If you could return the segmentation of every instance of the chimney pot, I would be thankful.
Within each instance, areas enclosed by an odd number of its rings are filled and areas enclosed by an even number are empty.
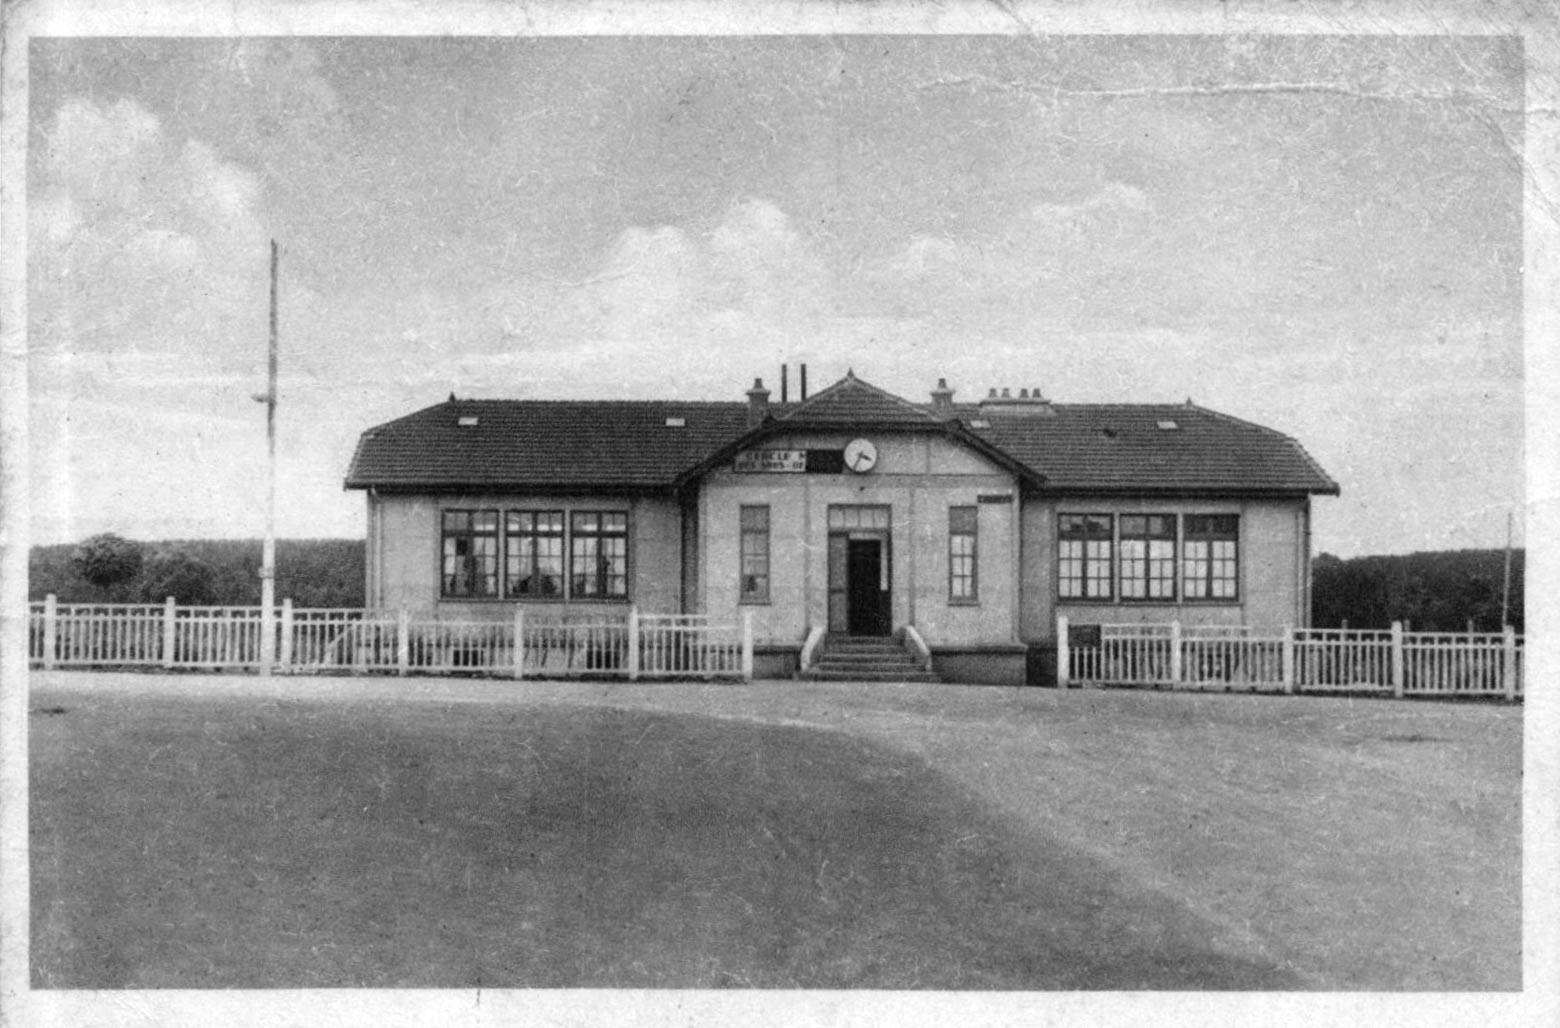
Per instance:
[[[1001,391],[1001,398],[1006,399],[1010,398],[1010,389],[1007,387],[1003,387]]]
[[[755,427],[767,417],[769,412],[769,391],[763,386],[762,379],[756,377],[753,386],[746,394],[749,400],[748,421],[749,427]]]
[[[1020,399],[1029,399],[1029,390],[1026,388],[1021,388],[1019,396]]]
[[[989,392],[988,399],[994,399],[998,398],[998,392],[996,388],[992,387]]]
[[[948,387],[946,378],[940,377],[936,388],[932,390],[931,395],[934,410],[945,411],[951,407],[954,390]]]

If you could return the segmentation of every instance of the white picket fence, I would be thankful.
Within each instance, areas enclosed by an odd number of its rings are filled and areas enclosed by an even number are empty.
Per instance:
[[[630,608],[624,617],[546,618],[519,606],[504,620],[428,618],[401,611],[354,609],[296,609],[286,601],[267,620],[261,607],[179,607],[171,599],[163,605],[58,604],[52,596],[30,608],[29,660],[41,668],[142,667],[261,670],[264,660],[262,643],[269,620],[275,657],[270,669],[285,673],[330,672],[438,673],[467,672],[509,677],[735,678],[750,682],[754,670],[751,613],[735,624],[721,624],[704,615],[647,615]]]
[[[1058,618],[1058,685],[1131,686],[1183,689],[1241,689],[1296,693],[1374,693],[1398,696],[1491,696],[1515,700],[1523,694],[1523,638],[1508,627],[1503,633],[1412,633],[1396,622],[1388,632],[1335,629],[1289,629],[1263,634],[1245,627],[1185,626],[1179,623],[1073,625],[1064,615]]]

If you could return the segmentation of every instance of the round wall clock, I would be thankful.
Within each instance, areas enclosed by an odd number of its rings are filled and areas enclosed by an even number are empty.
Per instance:
[[[877,451],[873,443],[865,439],[858,438],[847,444],[844,453],[844,460],[846,465],[852,472],[863,473],[870,471],[875,465],[877,461]]]

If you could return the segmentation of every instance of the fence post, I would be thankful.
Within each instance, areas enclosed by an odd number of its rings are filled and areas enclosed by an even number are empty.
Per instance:
[[[524,677],[525,646],[524,639],[524,609],[522,605],[517,603],[514,610],[513,621],[514,645],[514,658],[513,675],[516,680]]]
[[[259,674],[268,677],[272,675],[277,654],[276,641],[276,610],[273,604],[267,605],[262,597],[261,607],[259,649]],[[233,622],[236,636],[238,625],[236,618]],[[268,588],[264,591],[270,595],[273,590]]]
[[[163,637],[163,664],[165,668],[172,668],[175,664],[176,636],[176,601],[174,596],[168,596],[165,601],[164,610]]]
[[[1295,629],[1291,626],[1285,626],[1282,646],[1281,673],[1284,692],[1291,694],[1295,692]]]
[[[742,678],[745,683],[753,681],[754,667],[752,619],[753,615],[752,609],[743,610],[742,651]]]
[[[640,629],[637,605],[632,605],[629,610],[627,625],[627,674],[630,681],[638,680],[640,671],[640,658],[639,645]]]
[[[1183,672],[1182,645],[1182,625],[1178,618],[1171,621],[1170,656],[1170,680],[1173,685],[1178,685],[1182,682]]]
[[[1057,615],[1057,668],[1056,672],[1057,688],[1062,689],[1070,688],[1070,656],[1069,621],[1067,615]]]
[[[43,669],[51,669],[55,666],[58,635],[58,604],[56,595],[52,593],[46,595],[44,607],[43,640]]]
[[[406,607],[401,607],[398,612],[396,643],[397,649],[397,673],[403,676],[408,673],[410,661],[410,621],[409,612]]]
[[[1503,648],[1502,677],[1505,699],[1513,702],[1517,696],[1516,689],[1517,678],[1516,659],[1517,654],[1515,630],[1511,625],[1505,625],[1503,631]]]
[[[294,622],[293,600],[289,597],[283,599],[281,608],[279,657],[278,662],[281,669],[285,671],[290,670],[293,658],[294,644],[293,636]]]
[[[1391,627],[1391,673],[1394,698],[1403,698],[1405,689],[1404,646],[1404,627],[1402,622],[1394,621]]]

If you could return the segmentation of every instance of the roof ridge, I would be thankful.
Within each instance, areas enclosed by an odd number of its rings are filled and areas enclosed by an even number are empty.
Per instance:
[[[921,418],[931,422],[939,422],[943,420],[932,415],[918,404],[899,396],[854,375],[853,368],[842,378],[797,404],[775,420],[786,420],[797,417],[809,408],[847,387],[852,386],[864,389],[877,396],[889,400]]]

